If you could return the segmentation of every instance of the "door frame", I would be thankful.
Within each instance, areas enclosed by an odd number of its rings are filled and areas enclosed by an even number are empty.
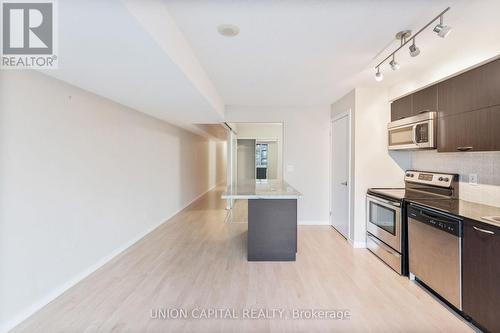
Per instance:
[[[352,121],[352,111],[350,108],[343,112],[331,117],[330,124],[330,137],[329,143],[330,147],[329,162],[330,169],[329,178],[329,194],[330,192],[329,201],[329,224],[333,227],[333,189],[332,191],[333,183],[333,173],[334,169],[333,156],[333,128],[334,122],[345,117],[349,118],[348,119],[348,180],[348,187],[347,185],[348,195],[348,242],[352,244],[353,242],[353,231],[351,226],[353,221],[352,210],[352,200],[353,186],[352,178],[353,180],[352,169]]]

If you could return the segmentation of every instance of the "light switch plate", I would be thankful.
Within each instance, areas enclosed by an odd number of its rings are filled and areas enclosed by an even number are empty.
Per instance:
[[[293,172],[294,170],[294,165],[287,165],[287,172]]]
[[[469,174],[469,184],[473,185],[477,185],[478,183],[478,178],[477,174]]]

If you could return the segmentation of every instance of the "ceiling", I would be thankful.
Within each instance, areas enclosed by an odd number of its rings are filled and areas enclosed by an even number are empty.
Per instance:
[[[227,105],[299,106],[316,105],[328,105],[352,88],[350,79],[373,63],[373,58],[386,46],[394,40],[393,36],[397,31],[407,28],[419,28],[447,6],[460,1],[425,0],[407,1],[370,1],[366,0],[350,1],[258,1],[237,1],[225,0],[201,1],[163,0],[178,26],[190,44]],[[240,29],[240,35],[231,38],[223,37],[217,33],[216,27],[223,23],[236,24]]]
[[[420,0],[408,1],[386,0],[329,1],[311,0],[210,0],[147,0],[76,0],[58,2],[59,69],[44,72],[52,76],[142,112],[203,134],[207,132],[192,123],[216,123],[224,120],[224,108],[228,105],[273,107],[329,105],[364,80],[373,83],[373,66],[398,44],[393,37],[397,31],[409,28],[416,31],[449,5],[453,9],[444,17],[455,28],[453,34],[444,40],[436,37],[429,28],[417,39],[423,53],[417,58],[410,58],[406,49],[397,56],[403,68],[394,73],[384,65],[385,80],[380,84],[390,87],[431,67],[444,68],[452,57],[469,50],[471,62],[478,61],[477,53],[483,58],[498,51],[500,44],[490,37],[500,33],[496,18],[500,5],[499,0]],[[239,36],[228,38],[217,33],[217,25],[236,24],[241,30]]]
[[[223,120],[223,110],[218,110],[195,85],[192,79],[173,59],[129,11],[124,2],[117,0],[58,1],[58,49],[59,68],[55,70],[45,70],[44,73],[110,99],[121,104],[163,120],[192,129],[189,124],[197,122],[215,122]]]
[[[201,134],[210,139],[217,141],[226,141],[227,139],[228,129],[225,125],[221,123],[216,123],[218,124],[199,124],[193,125],[200,130],[200,134]]]

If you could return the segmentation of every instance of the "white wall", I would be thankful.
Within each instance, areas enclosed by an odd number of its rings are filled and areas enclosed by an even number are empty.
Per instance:
[[[364,86],[357,88],[346,95],[332,105],[332,117],[350,107],[353,113],[353,191],[352,195],[353,207],[353,220],[351,225],[353,237],[352,241],[355,247],[364,247],[366,238],[366,209],[365,205],[366,192],[369,187],[404,187],[404,171],[411,166],[409,153],[403,152],[389,152],[387,148],[387,125],[390,120],[390,106],[388,98],[388,90],[384,87],[380,87],[375,84],[365,84]]]
[[[210,163],[211,167],[215,168],[215,178],[211,177],[212,180],[215,179],[215,185],[221,185],[226,183],[227,179],[227,141],[209,141],[215,148],[215,163]]]
[[[329,214],[329,131],[330,110],[328,106],[304,107],[262,107],[240,106],[227,106],[226,111],[226,121],[231,122],[283,122],[283,151],[284,179],[303,194],[303,198],[298,200],[298,219],[300,224],[328,224]],[[293,171],[288,170],[287,166],[293,167]]]
[[[279,179],[281,178],[277,175],[282,173],[281,159],[278,158],[278,143],[276,142],[263,142],[266,143],[268,148],[267,159],[267,178],[270,179]]]
[[[39,73],[30,71],[2,71],[0,81],[0,331],[7,329],[30,314],[145,234],[162,223],[218,182],[224,180],[224,172],[216,172],[215,164],[223,166],[225,162],[223,143],[210,143],[201,137]]]
[[[276,170],[277,172],[274,178],[278,179],[282,179],[283,173],[283,124],[279,123],[239,123],[234,125],[239,139],[256,139],[257,141],[262,140],[267,140],[271,139],[276,140],[277,144],[277,154],[276,158],[277,162]]]
[[[387,125],[390,121],[390,106],[386,89],[373,86],[356,88],[355,143],[355,161],[354,220],[354,243],[361,245],[365,242],[366,224],[366,213],[365,200],[367,189],[371,187],[404,187],[404,171],[410,167],[410,158],[406,152],[389,152],[387,148]]]

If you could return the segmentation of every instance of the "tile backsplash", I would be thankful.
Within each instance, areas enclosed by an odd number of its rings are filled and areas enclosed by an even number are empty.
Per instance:
[[[411,163],[412,169],[419,170],[441,172],[456,173],[460,174],[460,195],[461,199],[500,207],[500,152],[480,152],[458,153],[439,153],[435,150],[431,151],[417,151],[411,152]],[[473,185],[469,184],[469,174],[477,174],[477,185]]]

